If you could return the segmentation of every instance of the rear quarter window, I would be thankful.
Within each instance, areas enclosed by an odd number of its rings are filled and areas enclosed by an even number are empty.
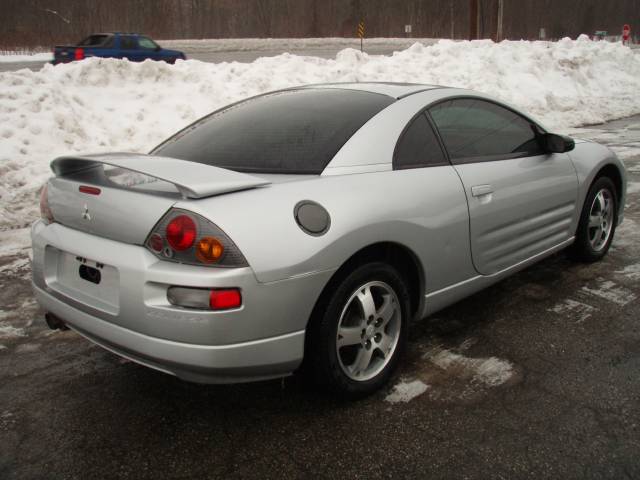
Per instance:
[[[78,45],[79,46],[95,47],[102,46],[109,39],[110,35],[99,34],[97,35],[92,35],[82,40]]]
[[[152,151],[156,155],[172,157],[244,172],[264,173],[319,174],[351,136],[376,114],[394,101],[391,97],[369,92],[328,88],[312,88],[283,91],[252,98],[219,110],[183,130]]]

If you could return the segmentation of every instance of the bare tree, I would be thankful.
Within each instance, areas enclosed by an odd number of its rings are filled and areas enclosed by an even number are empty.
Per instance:
[[[367,37],[403,36],[405,24],[412,24],[412,35],[418,37],[448,37],[467,38],[475,30],[478,36],[485,38],[536,39],[543,26],[551,37],[576,37],[582,33],[594,34],[595,29],[618,33],[625,23],[640,27],[640,11],[637,0],[620,0],[605,2],[598,0],[523,0],[505,2],[501,0],[75,0],[1,0],[0,48],[44,47],[49,49],[51,45],[75,42],[85,35],[99,31],[140,31],[161,39],[174,38],[277,37],[340,36],[355,37],[358,22],[364,19]],[[498,3],[503,3],[501,36],[499,30]],[[471,6],[478,4],[477,13]]]

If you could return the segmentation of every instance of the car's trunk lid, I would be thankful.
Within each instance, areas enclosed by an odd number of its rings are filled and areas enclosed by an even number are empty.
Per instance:
[[[271,183],[265,179],[212,166],[172,158],[138,154],[115,153],[111,154],[59,157],[50,164],[56,176],[48,183],[48,203],[56,221],[66,226],[107,238],[134,244],[143,244],[150,231],[175,202],[181,199],[198,199],[263,186]]]

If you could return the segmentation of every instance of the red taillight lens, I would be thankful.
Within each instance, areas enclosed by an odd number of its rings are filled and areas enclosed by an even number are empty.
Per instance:
[[[188,215],[179,215],[172,220],[166,227],[166,237],[168,242],[173,249],[177,251],[182,251],[191,247],[194,243],[197,234],[195,222]]]
[[[81,185],[78,190],[82,193],[94,195],[100,195],[101,191],[101,189],[96,187]]]
[[[211,290],[209,297],[209,305],[212,310],[223,310],[241,307],[242,301],[240,291],[236,289],[226,289],[224,290]]]
[[[193,212],[181,209],[172,209],[160,219],[145,241],[145,246],[160,259],[184,264],[217,267],[244,267],[248,265],[246,260],[232,240],[216,225],[209,220]],[[205,304],[208,305],[208,292],[205,299]]]
[[[74,59],[77,60],[81,60],[85,58],[84,51],[82,48],[76,48],[74,52]]]

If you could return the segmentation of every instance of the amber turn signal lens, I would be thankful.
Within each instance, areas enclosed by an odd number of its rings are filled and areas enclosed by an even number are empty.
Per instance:
[[[196,257],[201,261],[205,263],[212,263],[220,259],[224,251],[224,247],[220,241],[213,237],[203,237],[198,241],[196,251]]]

